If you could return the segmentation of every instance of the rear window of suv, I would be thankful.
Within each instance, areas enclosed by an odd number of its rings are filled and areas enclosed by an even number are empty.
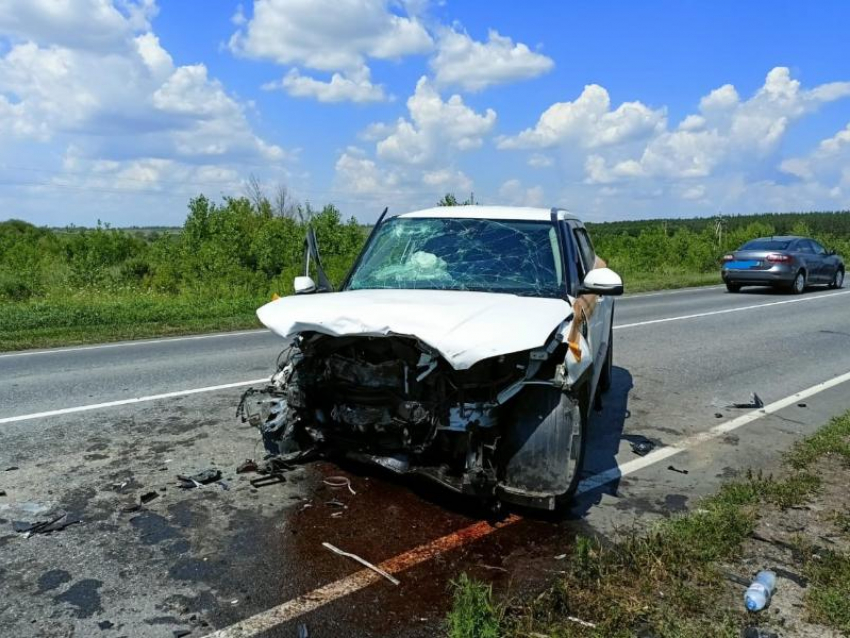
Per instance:
[[[743,245],[740,250],[786,250],[792,242],[788,241],[758,239],[749,242]]]

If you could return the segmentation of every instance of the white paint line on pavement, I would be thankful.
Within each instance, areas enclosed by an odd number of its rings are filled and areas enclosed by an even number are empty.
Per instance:
[[[180,397],[229,389],[267,382],[269,377],[258,379],[178,391],[154,395],[124,399],[107,402],[57,409],[43,412],[0,418],[0,425],[42,418],[96,410],[133,404]]]
[[[142,346],[184,341],[211,339],[270,333],[267,329],[252,330],[174,337],[133,341],[126,341],[113,343],[50,349],[6,353],[0,354],[0,358],[20,357],[92,350]]]
[[[798,297],[793,299],[724,309],[693,314],[655,319],[638,322],[622,324],[615,324],[613,329],[618,330],[636,327],[712,316],[739,312],[768,307],[790,304],[816,301],[835,297],[850,294],[850,290],[845,291],[823,294],[816,296]]]
[[[136,403],[140,403],[232,388],[260,383],[268,380],[264,379],[244,381],[227,384],[141,397],[60,409],[11,417],[0,418],[0,424],[30,420],[40,418],[119,406]],[[663,323],[742,311],[777,305],[810,301],[843,295],[850,294],[850,290],[813,297],[806,297],[750,306],[740,307],[682,316],[671,317],[626,324],[615,325],[614,330],[629,328],[659,323]]]
[[[696,446],[718,438],[741,427],[850,380],[850,371],[769,404],[761,408],[715,426],[705,431],[685,438],[676,445],[660,448],[642,457],[583,480],[577,491],[577,495],[588,493],[614,480],[637,472]],[[381,576],[368,569],[364,569],[208,635],[207,638],[251,638],[339,599],[359,591],[381,580]],[[522,520],[519,516],[513,515],[494,527],[482,521],[415,548],[379,564],[379,568],[391,574],[396,574],[427,561],[439,555],[484,537],[498,530]]]

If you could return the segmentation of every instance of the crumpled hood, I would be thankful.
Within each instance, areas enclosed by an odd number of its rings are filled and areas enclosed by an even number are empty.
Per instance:
[[[271,330],[282,337],[289,337],[305,331],[313,331],[333,336],[370,336],[403,335],[415,337],[438,352],[457,370],[466,369],[486,358],[542,347],[555,329],[572,314],[570,304],[566,300],[480,292],[425,290],[359,290],[341,292],[298,295],[272,301],[256,310],[260,321]]]

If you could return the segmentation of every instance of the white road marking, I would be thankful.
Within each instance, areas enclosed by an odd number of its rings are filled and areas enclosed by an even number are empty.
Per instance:
[[[244,381],[227,384],[141,397],[60,409],[12,417],[0,418],[0,424],[23,421],[72,413],[145,402],[190,395],[255,384],[265,382],[267,378],[256,380]],[[810,297],[806,297],[741,307],[732,308],[689,315],[663,318],[632,323],[615,325],[614,330],[678,321],[742,311],[785,304],[806,302],[850,294],[849,290]]]
[[[769,415],[838,385],[850,381],[850,372],[808,388],[736,418],[722,423],[702,432],[685,438],[675,445],[658,449],[642,457],[583,480],[577,491],[577,495],[588,493],[614,480],[637,472],[696,446],[718,438],[747,424]],[[382,577],[368,569],[364,569],[222,629],[207,635],[207,638],[251,638],[382,580]],[[396,574],[422,563],[436,556],[474,541],[522,520],[520,516],[512,515],[495,527],[485,522],[477,523],[415,548],[379,564],[381,569],[391,574]]]
[[[676,321],[733,313],[774,306],[815,301],[850,294],[850,290],[823,294],[816,296],[798,297],[793,299],[746,306],[736,307],[687,315],[662,318],[623,324],[615,324],[613,329],[616,330]]]
[[[154,395],[124,399],[101,403],[90,404],[10,417],[0,418],[0,425],[54,416],[58,416],[126,405],[212,392],[267,382],[270,377],[264,377],[259,379],[177,391]]]
[[[132,347],[174,342],[179,341],[199,340],[269,333],[267,329],[252,330],[174,337],[128,341],[87,346],[79,346],[6,353],[0,354],[0,358],[19,357],[51,354],[126,347]]]

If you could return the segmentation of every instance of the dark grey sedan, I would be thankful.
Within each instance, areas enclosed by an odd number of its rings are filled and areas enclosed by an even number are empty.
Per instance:
[[[750,240],[734,252],[723,257],[721,275],[729,292],[738,292],[744,285],[783,287],[796,294],[801,294],[808,285],[826,284],[833,288],[843,288],[845,268],[842,258],[812,239],[795,236],[775,236]]]

